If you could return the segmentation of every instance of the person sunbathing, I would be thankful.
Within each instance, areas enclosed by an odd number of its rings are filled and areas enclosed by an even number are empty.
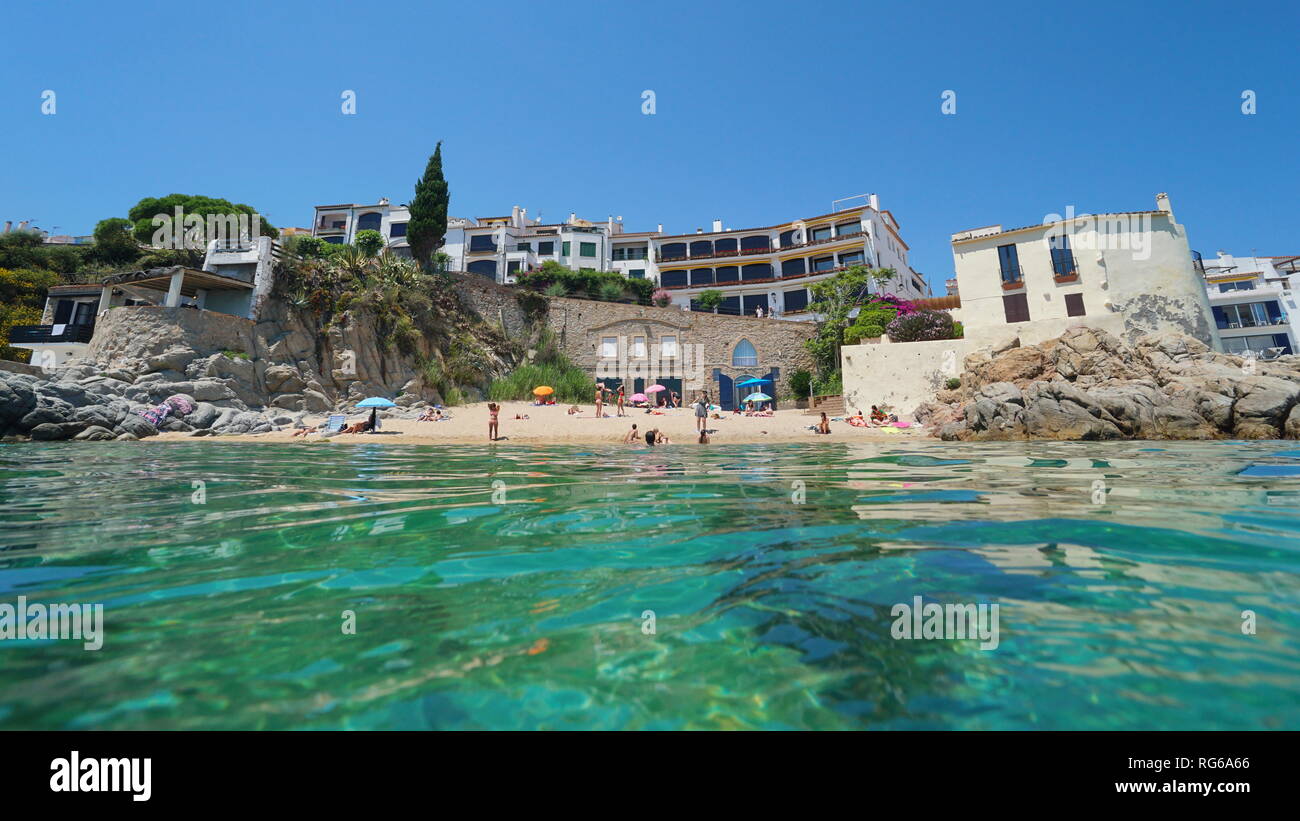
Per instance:
[[[305,427],[298,429],[291,435],[294,437],[305,436],[309,434],[318,432],[320,428],[319,424],[314,426]]]
[[[439,421],[444,417],[442,411],[436,408],[427,408],[424,412],[416,421]]]
[[[880,425],[887,421],[887,417],[877,406],[873,405],[871,409],[870,420],[873,425]]]
[[[340,433],[349,434],[357,434],[365,432],[370,429],[370,423],[369,419],[367,419],[348,426],[343,429]]]
[[[575,405],[569,407],[566,411],[567,415],[575,415],[580,413],[580,409]]]

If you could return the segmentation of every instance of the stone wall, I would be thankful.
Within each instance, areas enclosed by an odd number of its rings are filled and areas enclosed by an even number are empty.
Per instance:
[[[965,356],[978,348],[979,344],[965,338],[924,342],[863,344],[841,347],[841,357],[846,411],[867,410],[873,405],[885,407],[902,417],[910,417],[917,407],[934,399],[938,391],[943,390],[947,379],[959,376]]]
[[[769,395],[787,394],[789,377],[798,369],[812,369],[812,359],[804,343],[816,334],[812,323],[691,312],[675,307],[666,308],[568,298],[542,297],[467,274],[458,278],[465,303],[489,323],[503,325],[510,338],[525,339],[537,330],[538,321],[551,331],[565,356],[598,379],[632,383],[641,378],[645,385],[663,378],[681,378],[688,399],[696,389],[707,389],[715,399],[728,380],[741,376],[763,376],[776,372],[777,385],[762,387]],[[734,349],[743,340],[749,340],[757,354],[757,364],[746,366],[732,365]],[[675,336],[679,355],[676,361],[659,356],[662,337]],[[617,338],[619,357],[602,357],[602,339]],[[634,357],[633,339],[645,338],[646,357]],[[520,299],[536,301],[536,309],[531,312],[521,305]]]

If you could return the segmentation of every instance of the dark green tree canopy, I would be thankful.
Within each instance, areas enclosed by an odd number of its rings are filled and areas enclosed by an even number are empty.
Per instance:
[[[408,243],[415,261],[426,269],[430,266],[433,253],[438,247],[446,233],[449,198],[449,189],[442,170],[441,145],[439,140],[433,154],[429,159],[423,177],[415,184],[415,196],[409,207],[410,215],[407,230]]]
[[[127,214],[134,227],[133,232],[136,239],[144,243],[150,243],[157,228],[151,221],[156,215],[173,216],[178,205],[185,214],[196,214],[205,216],[211,214],[246,214],[251,217],[258,212],[251,206],[218,198],[173,193],[160,198],[148,197],[141,199]],[[265,218],[261,216],[259,230],[262,235],[278,237],[278,232]]]

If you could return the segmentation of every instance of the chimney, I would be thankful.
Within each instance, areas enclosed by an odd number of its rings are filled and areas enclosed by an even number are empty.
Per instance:
[[[512,206],[511,219],[510,223],[512,227],[518,228],[521,225],[520,220],[520,207],[517,205]]]
[[[657,233],[658,233],[662,234],[664,229],[663,230],[663,225],[664,224],[661,223],[657,224]]]
[[[386,206],[390,204],[389,198],[385,197],[381,197],[377,203],[382,206]]]
[[[30,220],[24,220],[19,222],[16,230],[23,231],[28,224]]]
[[[6,220],[3,233],[10,233],[12,225],[12,220]]]
[[[1172,209],[1168,194],[1163,192],[1156,195],[1156,201],[1158,210],[1170,214],[1172,219]]]
[[[723,231],[723,224],[722,220],[718,219],[714,219],[712,223],[712,232],[718,233]]]
[[[697,234],[701,234],[703,233],[703,229],[699,227],[697,227],[696,232]]]
[[[880,210],[879,204],[879,200],[878,195],[873,193],[869,195],[869,204],[872,209],[876,211]]]
[[[571,212],[569,218],[569,224],[574,224],[577,218],[576,216],[576,212]]]

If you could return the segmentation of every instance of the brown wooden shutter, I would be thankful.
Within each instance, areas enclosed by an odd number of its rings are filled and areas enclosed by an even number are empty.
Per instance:
[[[1025,322],[1030,320],[1026,293],[1003,295],[1005,319],[1007,323]]]
[[[1082,293],[1074,293],[1072,294],[1066,294],[1064,298],[1068,316],[1082,316],[1086,315]]]

